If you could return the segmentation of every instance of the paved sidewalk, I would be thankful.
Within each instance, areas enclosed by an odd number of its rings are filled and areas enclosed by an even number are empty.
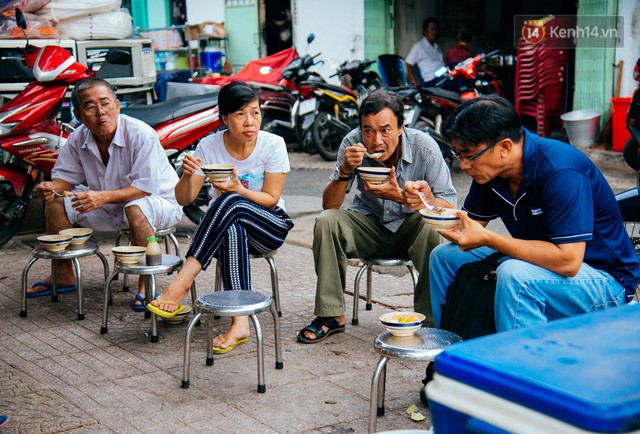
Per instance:
[[[0,413],[7,413],[12,420],[0,432],[143,433],[259,432],[264,433],[361,433],[367,431],[371,377],[379,357],[372,348],[373,338],[383,330],[377,316],[392,309],[412,308],[412,286],[409,274],[374,273],[374,311],[366,312],[361,302],[360,326],[350,326],[352,297],[347,295],[347,332],[333,336],[322,343],[306,346],[295,342],[295,333],[312,319],[315,290],[315,275],[310,247],[313,221],[320,209],[319,196],[287,196],[288,209],[297,224],[276,256],[280,284],[284,370],[276,370],[271,315],[258,315],[264,330],[266,394],[257,394],[255,338],[226,355],[216,356],[215,366],[204,366],[206,328],[195,328],[192,346],[191,387],[187,390],[180,389],[185,325],[170,325],[159,320],[160,343],[149,343],[150,322],[130,308],[132,294],[119,292],[121,281],[114,282],[114,303],[110,310],[108,335],[100,335],[103,275],[100,261],[94,257],[81,259],[84,287],[85,321],[76,321],[76,293],[61,294],[59,303],[53,305],[48,297],[28,299],[28,317],[19,318],[21,272],[31,256],[37,234],[18,235],[0,250],[0,304],[4,313],[0,322]],[[407,429],[429,429],[429,411],[419,403],[418,392],[425,364],[392,360],[387,369],[386,415],[378,420],[378,430]],[[636,180],[619,155],[598,153],[594,158],[602,167],[616,192],[631,187]],[[320,157],[291,153],[293,169],[329,170],[333,164],[320,161]],[[253,288],[270,293],[269,271],[265,260],[253,260]],[[95,234],[92,238],[111,262],[114,234]],[[181,249],[186,251],[194,225],[185,218],[178,228]],[[49,274],[49,261],[39,260],[29,272],[29,284]],[[201,274],[197,281],[199,294],[213,290],[213,268]],[[427,418],[424,422],[412,422],[403,410],[414,403]],[[356,267],[349,267],[347,290],[352,290]],[[164,289],[172,276],[159,276],[158,287]],[[215,322],[218,332],[226,329],[226,318]],[[457,184],[468,185],[463,173],[455,175]]]

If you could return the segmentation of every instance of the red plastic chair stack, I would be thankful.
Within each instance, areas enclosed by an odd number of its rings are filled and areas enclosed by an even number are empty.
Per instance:
[[[521,116],[533,116],[536,120],[537,135],[549,137],[550,133],[549,116],[560,116],[564,111],[564,102],[568,49],[559,47],[559,43],[551,39],[546,39],[535,45],[531,44],[520,38],[517,49],[515,91],[515,108]],[[545,24],[545,28],[552,24],[557,25],[559,19],[554,19]]]

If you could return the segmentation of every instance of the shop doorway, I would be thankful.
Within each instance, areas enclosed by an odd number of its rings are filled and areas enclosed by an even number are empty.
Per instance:
[[[266,54],[270,55],[293,46],[293,36],[292,23],[291,4],[291,0],[270,0],[265,2],[264,40],[266,44]]]

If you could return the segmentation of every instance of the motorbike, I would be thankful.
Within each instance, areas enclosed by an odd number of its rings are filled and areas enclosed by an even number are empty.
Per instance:
[[[636,250],[640,254],[640,192],[638,187],[640,186],[640,157],[639,153],[640,147],[640,87],[635,90],[627,115],[626,124],[631,136],[625,145],[623,151],[623,156],[627,164],[637,172],[637,182],[636,187],[617,194],[616,199],[621,211],[624,222]],[[638,70],[640,67],[640,59],[638,59],[634,73],[634,78],[640,86],[640,77]]]
[[[315,153],[309,129],[313,122],[315,116],[314,83],[324,81],[322,77],[312,69],[319,54],[312,56],[308,54],[294,59],[282,70],[282,79],[281,84],[273,84],[254,82],[248,82],[259,93],[261,100],[261,109],[263,117],[261,129],[295,141],[299,144],[300,150],[304,152]],[[315,39],[312,33],[307,39],[307,47]]]
[[[40,181],[49,178],[58,155],[58,150],[64,146],[70,133],[74,130],[74,125],[62,121],[61,110],[65,96],[70,86],[85,78],[94,76],[99,63],[90,67],[78,63],[70,53],[60,46],[52,45],[37,47],[30,45],[25,31],[26,22],[21,11],[16,9],[16,21],[26,40],[24,56],[25,65],[33,71],[35,80],[0,109],[0,144],[3,154],[3,159],[0,165],[0,246],[4,245],[13,235],[24,216],[35,185]],[[217,108],[217,99],[209,95],[190,97],[183,97],[161,104],[121,110],[154,126],[169,158],[177,169],[181,169],[181,157],[187,152],[192,151],[198,140],[221,126]],[[205,186],[197,201],[185,208],[185,212],[195,223],[199,221],[198,215],[203,213],[201,207],[209,203]],[[131,62],[131,54],[113,49],[103,61],[116,64],[127,64]]]
[[[376,60],[371,61],[367,60],[362,61],[355,59],[356,60],[345,61],[339,66],[337,72],[330,77],[337,76],[341,79],[341,85],[346,87],[355,91],[357,95],[358,104],[360,104],[369,93],[384,86],[380,77],[376,72],[366,70],[369,66],[377,62]]]
[[[321,82],[315,83],[316,116],[311,127],[311,136],[318,153],[327,161],[335,161],[343,137],[359,125],[359,105],[370,92],[383,86],[382,82],[377,73],[365,69],[376,61],[351,60],[342,63],[335,74],[341,78],[341,86]]]
[[[436,76],[442,78],[435,86],[419,88],[414,90],[402,89],[404,96],[410,106],[407,115],[406,126],[427,132],[438,144],[447,162],[451,165],[453,161],[450,150],[450,144],[442,137],[441,126],[443,121],[461,102],[487,94],[502,94],[502,85],[493,73],[481,70],[481,66],[491,58],[498,54],[498,49],[489,53],[483,53],[459,62],[455,67],[451,69],[444,66],[436,71]],[[444,87],[452,87],[457,90],[450,90]]]

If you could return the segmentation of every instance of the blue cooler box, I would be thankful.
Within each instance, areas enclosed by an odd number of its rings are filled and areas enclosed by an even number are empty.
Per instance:
[[[435,376],[426,389],[435,434],[463,433],[500,433],[504,432],[557,434],[564,433],[640,433],[640,303],[560,320],[540,326],[478,338],[450,346],[435,359]]]

